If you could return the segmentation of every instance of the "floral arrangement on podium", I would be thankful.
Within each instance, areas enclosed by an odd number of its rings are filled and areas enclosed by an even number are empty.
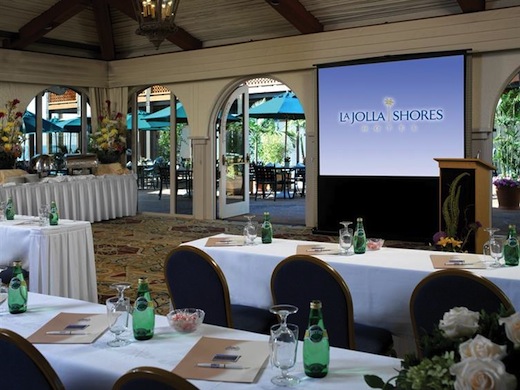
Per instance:
[[[20,130],[23,119],[23,114],[17,110],[17,106],[20,102],[17,98],[6,102],[5,109],[0,111],[0,169],[13,169],[17,158],[21,156],[22,152],[23,134]]]
[[[106,106],[104,109],[102,114],[98,116],[98,128],[94,130],[90,137],[90,147],[93,152],[97,154],[98,160],[102,163],[111,163],[118,162],[126,149],[126,124],[122,113],[111,111],[111,104],[110,100],[106,100]]]
[[[433,237],[433,242],[436,248],[442,251],[457,252],[464,252],[469,239],[482,225],[478,220],[468,224],[459,232],[460,209],[459,204],[461,190],[460,181],[470,173],[463,172],[452,181],[449,188],[449,192],[442,205],[441,211],[445,226],[445,230],[435,233]]]
[[[445,314],[431,335],[424,336],[421,340],[422,359],[413,354],[407,355],[401,364],[401,369],[396,376],[385,382],[379,377],[374,375],[364,375],[365,381],[371,388],[408,390],[415,389],[491,389],[514,390],[520,382],[520,313],[505,312],[502,307],[501,313],[473,312],[464,307],[455,307]]]

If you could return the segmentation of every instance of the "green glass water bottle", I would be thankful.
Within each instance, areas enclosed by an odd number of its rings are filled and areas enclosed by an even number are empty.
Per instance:
[[[303,344],[303,361],[305,374],[310,377],[317,378],[322,378],[326,376],[328,372],[330,349],[327,330],[325,329],[322,311],[322,302],[318,300],[313,300],[310,304],[310,310],[308,326],[305,332]]]
[[[12,314],[24,313],[27,309],[27,302],[28,298],[27,285],[23,275],[22,265],[22,261],[13,261],[13,275],[9,284],[8,293],[8,304],[9,312]]]
[[[264,212],[264,220],[262,224],[261,231],[262,244],[263,243],[265,244],[272,243],[273,235],[273,229],[272,225],[270,221],[270,213],[268,212]]]
[[[137,295],[132,313],[133,331],[134,338],[137,340],[147,340],[152,338],[154,334],[155,320],[155,310],[154,303],[151,297],[147,278],[139,278],[138,285]]]
[[[14,220],[15,214],[15,209],[12,197],[9,197],[6,204],[5,211],[5,216],[6,220]]]
[[[516,225],[510,224],[508,227],[508,236],[504,244],[503,253],[506,266],[518,266],[519,262],[520,254],[520,249],[516,229]]]
[[[354,248],[354,253],[357,254],[362,254],[366,252],[366,245],[367,241],[366,234],[364,228],[363,222],[363,218],[359,217],[358,216],[357,221],[356,229],[355,231],[353,244]]]
[[[52,201],[50,205],[49,216],[49,224],[52,225],[58,225],[59,218],[58,209],[56,204],[55,201]]]

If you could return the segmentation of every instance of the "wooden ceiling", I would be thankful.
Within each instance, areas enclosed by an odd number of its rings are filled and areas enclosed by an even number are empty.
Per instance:
[[[106,60],[113,60],[200,49],[247,42],[365,26],[438,17],[473,12],[484,12],[492,9],[519,6],[518,0],[181,0],[176,21],[179,29],[165,40],[158,50],[145,38],[134,33],[138,26],[131,0],[35,0],[31,1],[0,1],[0,36],[2,48]]]

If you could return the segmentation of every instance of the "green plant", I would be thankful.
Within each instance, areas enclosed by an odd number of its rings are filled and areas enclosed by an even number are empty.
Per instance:
[[[459,203],[461,188],[459,183],[464,176],[469,176],[469,172],[463,172],[456,177],[452,182],[449,187],[449,191],[448,195],[445,199],[442,206],[442,213],[446,227],[445,230],[448,237],[457,237],[460,211]]]
[[[495,117],[496,135],[493,141],[493,163],[497,168],[498,172],[501,177],[507,177],[516,180],[520,178],[520,136],[519,132],[520,126],[520,88],[513,88],[501,95],[500,101],[497,106]]]

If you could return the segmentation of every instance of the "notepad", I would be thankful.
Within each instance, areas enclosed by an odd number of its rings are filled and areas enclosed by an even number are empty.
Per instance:
[[[233,246],[243,246],[244,244],[244,238],[240,236],[222,236],[220,237],[212,237],[208,238],[206,243],[205,245],[206,247]]]
[[[50,320],[28,338],[29,341],[34,344],[88,344],[93,342],[103,334],[108,329],[108,323],[106,314],[79,313],[69,313],[61,312]]]
[[[321,244],[315,243],[317,244],[303,245],[297,245],[297,249],[296,254],[318,255],[335,255],[339,253],[339,246],[336,244],[325,243]]]
[[[256,381],[260,372],[265,366],[268,360],[269,354],[269,349],[268,340],[260,341],[240,340],[206,337],[202,337],[172,371],[181,376],[188,379],[199,379],[213,381],[252,383]],[[215,356],[227,355],[239,356],[232,363],[224,362],[223,359],[215,360]]]
[[[434,268],[437,269],[457,268],[466,269],[485,269],[486,265],[481,259],[478,255],[470,254],[458,254],[454,253],[452,254],[448,254],[430,255],[431,260]]]

